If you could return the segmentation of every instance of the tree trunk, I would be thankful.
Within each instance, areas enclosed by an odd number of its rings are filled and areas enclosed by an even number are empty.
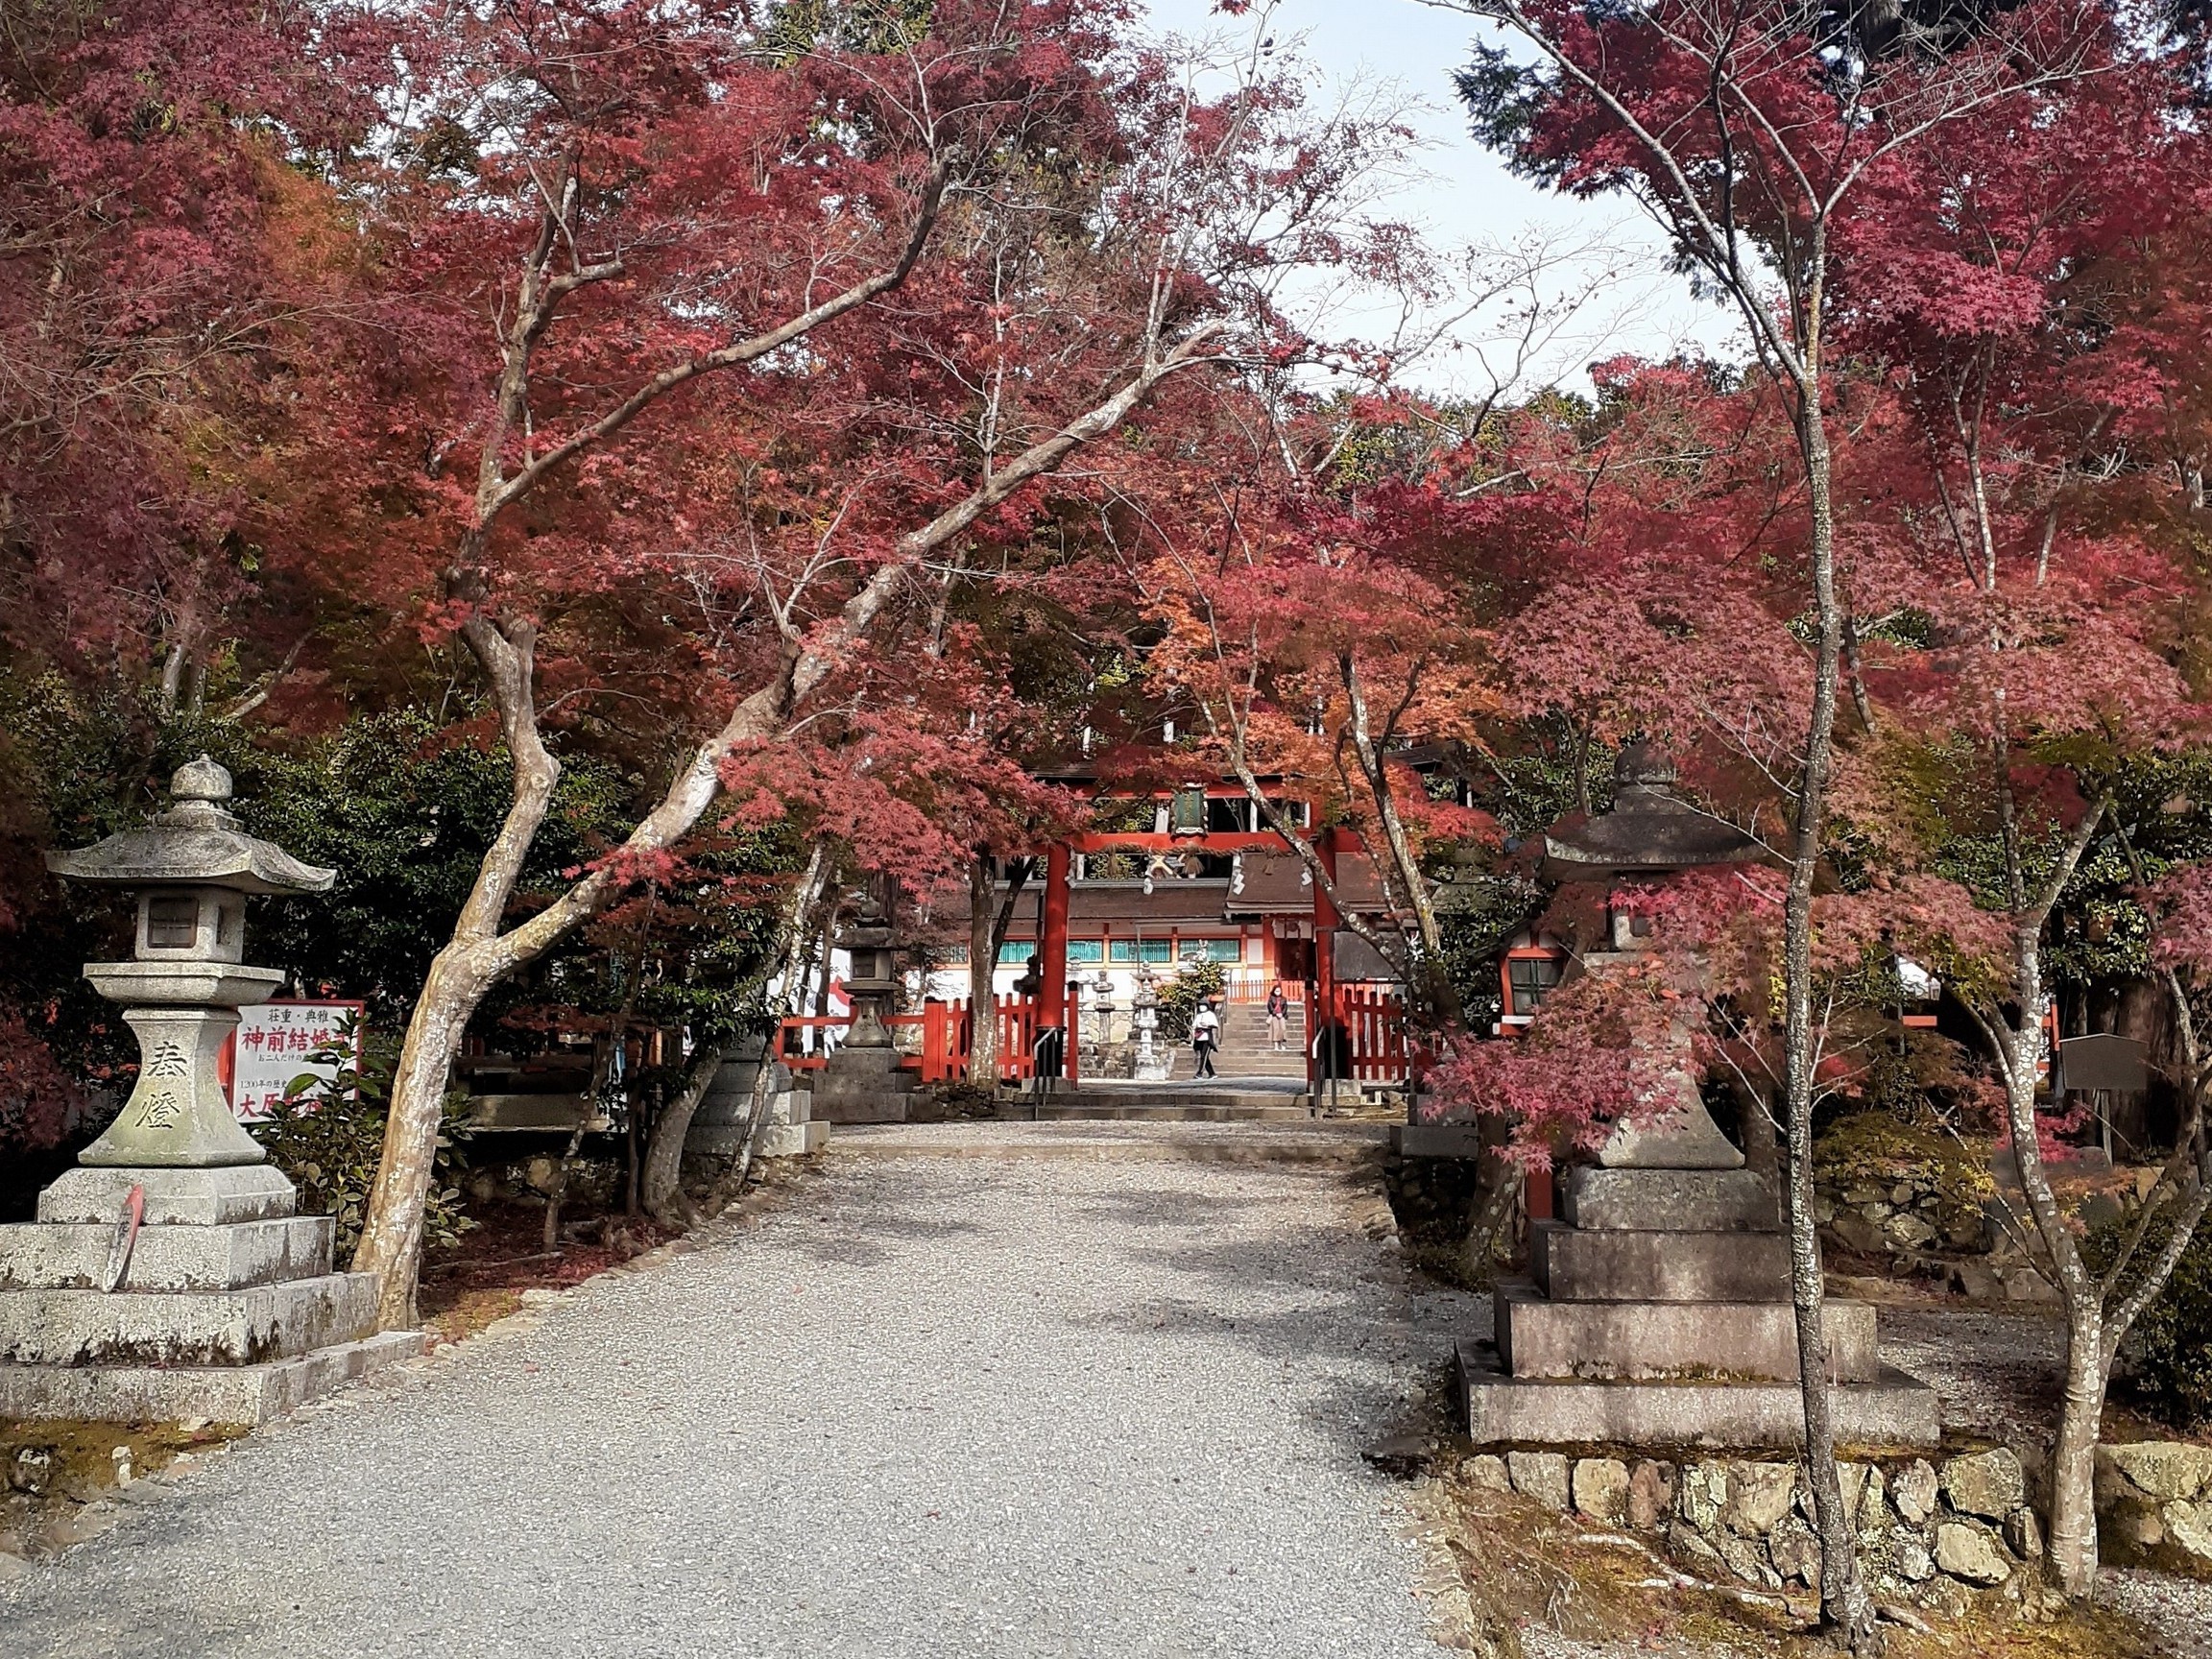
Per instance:
[[[1426,879],[1406,830],[1387,773],[1387,758],[1372,729],[1367,702],[1353,655],[1346,651],[1339,655],[1340,679],[1347,691],[1351,733],[1358,760],[1377,810],[1390,862],[1412,917],[1423,950],[1432,957],[1441,952],[1441,933]]]
[[[1523,1171],[1493,1152],[1485,1152],[1479,1161],[1477,1193],[1470,1205],[1468,1226],[1460,1246],[1459,1270],[1463,1283],[1472,1286],[1483,1286],[1491,1280],[1496,1241],[1516,1210],[1523,1189]]]
[[[647,1214],[664,1225],[689,1227],[697,1224],[698,1215],[683,1192],[680,1179],[684,1147],[693,1118],[722,1067],[723,1057],[720,1046],[706,1045],[692,1057],[676,1096],[666,1104],[654,1124],[641,1177],[641,1201]],[[770,1063],[764,1050],[759,1064],[764,1070]]]
[[[580,1149],[593,1108],[588,1106],[586,1115],[572,1132],[557,1163],[552,1190],[546,1194],[546,1207],[543,1219],[541,1250],[549,1255],[560,1250],[560,1222],[572,1163]]]
[[[972,1042],[967,1080],[975,1087],[994,1089],[998,1081],[998,1029],[995,1014],[994,978],[997,965],[1032,864],[1026,857],[1007,861],[1004,899],[994,907],[993,859],[979,853],[971,861],[970,997]]]
[[[2035,1064],[2041,1046],[2042,991],[2039,921],[2020,923],[2016,938],[2016,982],[2022,1012],[2018,1026],[2002,1030],[1999,1057],[2007,1087],[2007,1116],[2022,1193],[2049,1259],[2049,1274],[2066,1309],[2065,1382],[2052,1457],[2049,1512],[2048,1572],[2059,1591],[2071,1599],[2092,1596],[2099,1563],[2093,1490],[2094,1452],[2099,1439],[2109,1361],[2104,1288],[2082,1261],[2041,1160],[2034,1111]]]
[[[2106,1382],[2104,1332],[2101,1310],[2082,1309],[2069,1312],[2065,1385],[2050,1470],[2048,1533],[2048,1570],[2060,1591],[2072,1599],[2092,1596],[2099,1566],[2099,1544],[2094,1498],[2094,1453],[2099,1440]]]
[[[471,947],[450,943],[434,960],[410,1021],[395,1073],[393,1094],[381,1153],[350,1270],[375,1272],[381,1279],[377,1320],[381,1329],[406,1329],[416,1324],[416,1293],[422,1248],[423,1202],[432,1182],[446,1087],[467,1023],[486,989]]]
[[[1999,750],[1998,795],[2011,886],[2016,1024],[1998,1010],[1981,1014],[2005,1083],[2007,1120],[2022,1194],[2049,1259],[2049,1274],[2067,1310],[2066,1380],[2052,1465],[2049,1572],[2063,1595],[2083,1599],[2093,1594],[2099,1555],[2093,1488],[2094,1455],[2113,1350],[2141,1303],[2131,1300],[2115,1312],[2107,1302],[2126,1262],[2117,1262],[2109,1279],[2091,1273],[2080,1253],[2070,1216],[2060,1209],[2042,1160],[2035,1118],[2036,1069],[2043,1050],[2043,1025],[2048,1003],[2040,944],[2049,917],[2112,804],[2103,798],[2076,828],[2032,896],[2022,879],[2021,836]],[[2152,1290],[2164,1275],[2153,1265]],[[2176,1252],[2163,1262],[2170,1272]]]
[[[642,1214],[640,1199],[640,1159],[638,1116],[634,1106],[625,1116],[625,1183],[624,1214],[627,1219],[637,1219]],[[661,1112],[655,1114],[655,1124],[660,1122]]]
[[[972,1086],[994,1088],[998,1078],[998,1026],[994,1012],[994,980],[1001,932],[994,926],[994,887],[991,858],[979,854],[970,861],[971,919],[969,948],[969,995],[971,1041],[967,1077]]]
[[[812,952],[813,972],[812,1018],[820,1019],[828,1018],[835,947],[837,905],[833,903],[826,907],[822,923],[814,941],[816,949]],[[795,995],[794,1007],[803,1008],[807,1005],[803,991]],[[822,1045],[827,1046],[827,1037],[823,1034]]]
[[[1860,1575],[1855,1527],[1842,1499],[1835,1451],[1832,1381],[1825,1330],[1823,1267],[1816,1230],[1813,1164],[1816,1026],[1813,1001],[1813,905],[1831,766],[1843,640],[1843,613],[1836,578],[1832,468],[1818,377],[1820,307],[1816,287],[1806,301],[1807,333],[1797,422],[1811,517],[1810,560],[1818,632],[1812,702],[1792,838],[1791,878],[1785,904],[1785,1129],[1788,1152],[1784,1191],[1808,1470],[1820,1546],[1823,1624],[1856,1653],[1875,1653],[1881,1646],[1872,1604]],[[1810,268],[1818,274],[1824,255],[1816,240]]]
[[[805,875],[795,889],[781,923],[782,953],[780,1001],[786,1010],[802,1006],[804,992],[801,970],[809,953],[809,943],[817,908],[825,912],[820,930],[826,943],[833,934],[834,902],[823,904],[834,872],[825,843],[816,841]],[[745,1134],[733,1166],[715,1189],[714,1199],[717,1209],[742,1191],[752,1166],[773,1089],[774,1067],[764,1049],[755,1076],[748,1105]]]

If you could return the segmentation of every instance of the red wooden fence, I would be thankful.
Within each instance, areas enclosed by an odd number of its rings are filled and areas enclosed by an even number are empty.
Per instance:
[[[920,1046],[902,1057],[901,1065],[918,1070],[925,1084],[965,1079],[973,1047],[973,1023],[967,999],[930,1000],[918,1013],[884,1017],[883,1023],[894,1030],[919,1027]],[[1000,1081],[1017,1082],[1035,1077],[1038,1013],[1035,999],[1001,995],[994,998],[994,1014],[998,1022],[998,1070]],[[793,1017],[780,1022],[770,1056],[794,1070],[820,1070],[826,1063],[826,1052],[819,1046],[807,1052],[797,1052],[789,1040],[794,1032],[849,1026],[851,1016]],[[1066,1074],[1071,1086],[1079,1080],[1074,1030],[1070,1030],[1066,1046]]]
[[[1342,1033],[1351,1080],[1401,1085],[1417,1079],[1432,1060],[1427,1050],[1409,1041],[1403,997],[1391,992],[1362,983],[1334,985],[1331,1017],[1319,1020],[1310,998],[1307,1027],[1310,1039],[1310,1077],[1317,1082],[1321,1075],[1321,1044],[1332,1024]]]

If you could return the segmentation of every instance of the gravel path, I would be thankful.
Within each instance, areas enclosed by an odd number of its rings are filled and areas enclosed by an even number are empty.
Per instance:
[[[0,1589],[0,1654],[180,1659],[380,1655],[685,1656],[1125,1655],[1433,1656],[1402,1493],[1359,1458],[1428,1382],[1394,1261],[1357,1227],[1358,1194],[1340,1169],[1315,1164],[902,1155],[834,1158],[749,1230],[643,1270],[591,1281],[525,1328],[493,1332],[394,1385],[361,1389],[236,1446],[117,1528]]]
[[[1887,1303],[1878,1308],[1882,1358],[1926,1382],[1938,1394],[1946,1430],[1986,1435],[2025,1453],[2047,1441],[2056,1420],[2063,1377],[2064,1332],[2052,1313],[1916,1303]]]

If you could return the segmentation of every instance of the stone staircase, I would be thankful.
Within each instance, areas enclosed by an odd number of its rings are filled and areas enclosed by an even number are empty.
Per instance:
[[[1268,1041],[1264,1004],[1235,1003],[1224,1008],[1222,1043],[1214,1057],[1215,1071],[1222,1079],[1267,1078],[1303,1081],[1307,1075],[1304,998],[1293,998],[1290,1005],[1288,1045],[1283,1052],[1275,1051]],[[1187,1084],[1195,1077],[1195,1054],[1187,1042],[1177,1050],[1169,1080]]]

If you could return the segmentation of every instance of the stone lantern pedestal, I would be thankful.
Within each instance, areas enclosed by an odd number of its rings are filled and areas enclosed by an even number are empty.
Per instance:
[[[767,1057],[765,1042],[755,1040],[726,1051],[723,1062],[693,1118],[685,1143],[685,1154],[728,1161],[740,1156],[747,1137],[755,1089],[762,1065],[770,1067],[763,1118],[755,1143],[755,1157],[766,1159],[805,1156],[820,1150],[828,1142],[829,1124],[811,1119],[812,1092],[795,1085],[795,1072]]]
[[[217,1072],[241,1005],[267,998],[283,974],[243,964],[243,896],[326,891],[332,877],[242,832],[223,804],[231,793],[228,774],[204,757],[177,773],[174,806],[152,825],[76,854],[49,855],[50,867],[73,879],[140,892],[135,959],[84,970],[140,1038],[139,1079],[113,1123],[38,1199],[36,1223],[0,1227],[0,1416],[149,1421],[199,1418],[233,1425],[256,1425],[365,1372],[421,1350],[418,1333],[376,1333],[374,1277],[332,1271],[333,1219],[297,1215],[295,1189],[234,1118]]]

